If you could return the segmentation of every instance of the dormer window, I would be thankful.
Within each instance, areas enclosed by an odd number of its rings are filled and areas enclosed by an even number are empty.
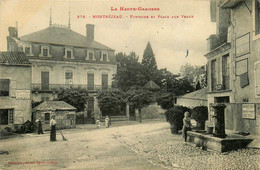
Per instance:
[[[42,57],[52,57],[50,54],[49,46],[41,46],[41,52],[39,56]]]
[[[100,61],[102,61],[109,62],[108,53],[109,52],[105,52],[103,51],[102,50],[101,55]]]
[[[87,50],[87,57],[84,59],[91,61],[95,61],[94,52],[93,50]]]
[[[32,50],[32,46],[28,44],[24,45],[23,46],[23,52],[24,52],[26,56],[33,56]]]
[[[66,47],[65,49],[65,53],[64,58],[70,59],[74,59],[73,50],[72,48]]]

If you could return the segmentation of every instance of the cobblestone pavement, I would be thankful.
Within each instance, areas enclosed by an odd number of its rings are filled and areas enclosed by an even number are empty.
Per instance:
[[[153,164],[158,165],[161,167],[169,169],[210,169],[218,170],[227,169],[256,170],[260,169],[259,159],[260,157],[260,149],[240,149],[240,150],[223,153],[212,152],[203,150],[189,145],[185,145],[180,135],[174,135],[170,134],[169,128],[165,128],[154,132],[148,133],[144,136],[139,131],[133,134],[117,135],[114,136],[115,139],[128,146],[136,153],[142,155],[145,159]]]

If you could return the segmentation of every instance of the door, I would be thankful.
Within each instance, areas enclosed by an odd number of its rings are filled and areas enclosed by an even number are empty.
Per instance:
[[[88,74],[87,77],[87,82],[88,80],[87,84],[88,88],[86,89],[90,90],[94,90],[94,74]]]
[[[49,90],[49,72],[45,71],[46,72],[41,72],[41,90]]]
[[[102,90],[104,90],[108,89],[108,75],[106,74],[102,74]]]

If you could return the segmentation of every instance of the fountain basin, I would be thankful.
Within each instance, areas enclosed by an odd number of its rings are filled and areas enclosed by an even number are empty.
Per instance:
[[[236,135],[235,134],[229,135],[225,138],[214,137],[212,134],[208,134],[204,131],[200,132],[188,131],[187,134],[187,141],[191,144],[195,145],[197,147],[201,147],[204,149],[206,149],[216,151],[221,153],[224,152],[235,150],[242,148],[246,148],[247,146],[253,139],[247,138],[242,136]]]

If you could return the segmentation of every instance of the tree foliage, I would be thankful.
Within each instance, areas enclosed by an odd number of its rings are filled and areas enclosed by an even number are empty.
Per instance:
[[[88,94],[86,90],[82,89],[65,89],[67,90],[62,90],[62,91],[58,93],[58,97],[54,100],[63,101],[73,106],[78,110],[76,111],[83,111],[85,110],[88,99]]]
[[[173,97],[172,93],[161,92],[157,97],[156,99],[157,103],[157,104],[161,106],[161,108],[165,109],[169,109],[173,107],[174,105],[174,95]]]
[[[135,85],[140,86],[144,86],[147,81],[143,73],[143,67],[138,61],[138,56],[133,52],[132,52],[128,55],[122,53],[118,53],[116,56],[116,59],[118,63],[117,70],[117,74],[114,75],[112,85],[114,88],[118,88],[124,91],[126,91],[131,88],[130,87]]]
[[[139,117],[140,122],[142,122],[142,116],[141,109],[144,107],[149,105],[153,100],[153,96],[152,92],[141,87],[136,86],[132,86],[127,92],[127,100],[130,105],[134,106],[134,108],[138,109]]]
[[[98,93],[97,98],[99,107],[102,112],[103,115],[109,115],[107,116],[117,115],[118,112],[120,112],[121,107],[125,107],[126,103],[125,97],[126,99],[126,97],[124,93],[118,89],[110,89]]]
[[[157,64],[155,58],[150,42],[148,42],[143,54],[142,65],[148,68],[148,70],[152,71],[153,70],[157,70]]]
[[[201,82],[201,86],[204,87],[206,83],[206,73],[204,69],[200,66],[192,65],[188,63],[186,64],[182,66],[181,66],[180,70],[180,74],[182,78],[184,78],[191,84],[195,87],[196,83],[199,81]]]

